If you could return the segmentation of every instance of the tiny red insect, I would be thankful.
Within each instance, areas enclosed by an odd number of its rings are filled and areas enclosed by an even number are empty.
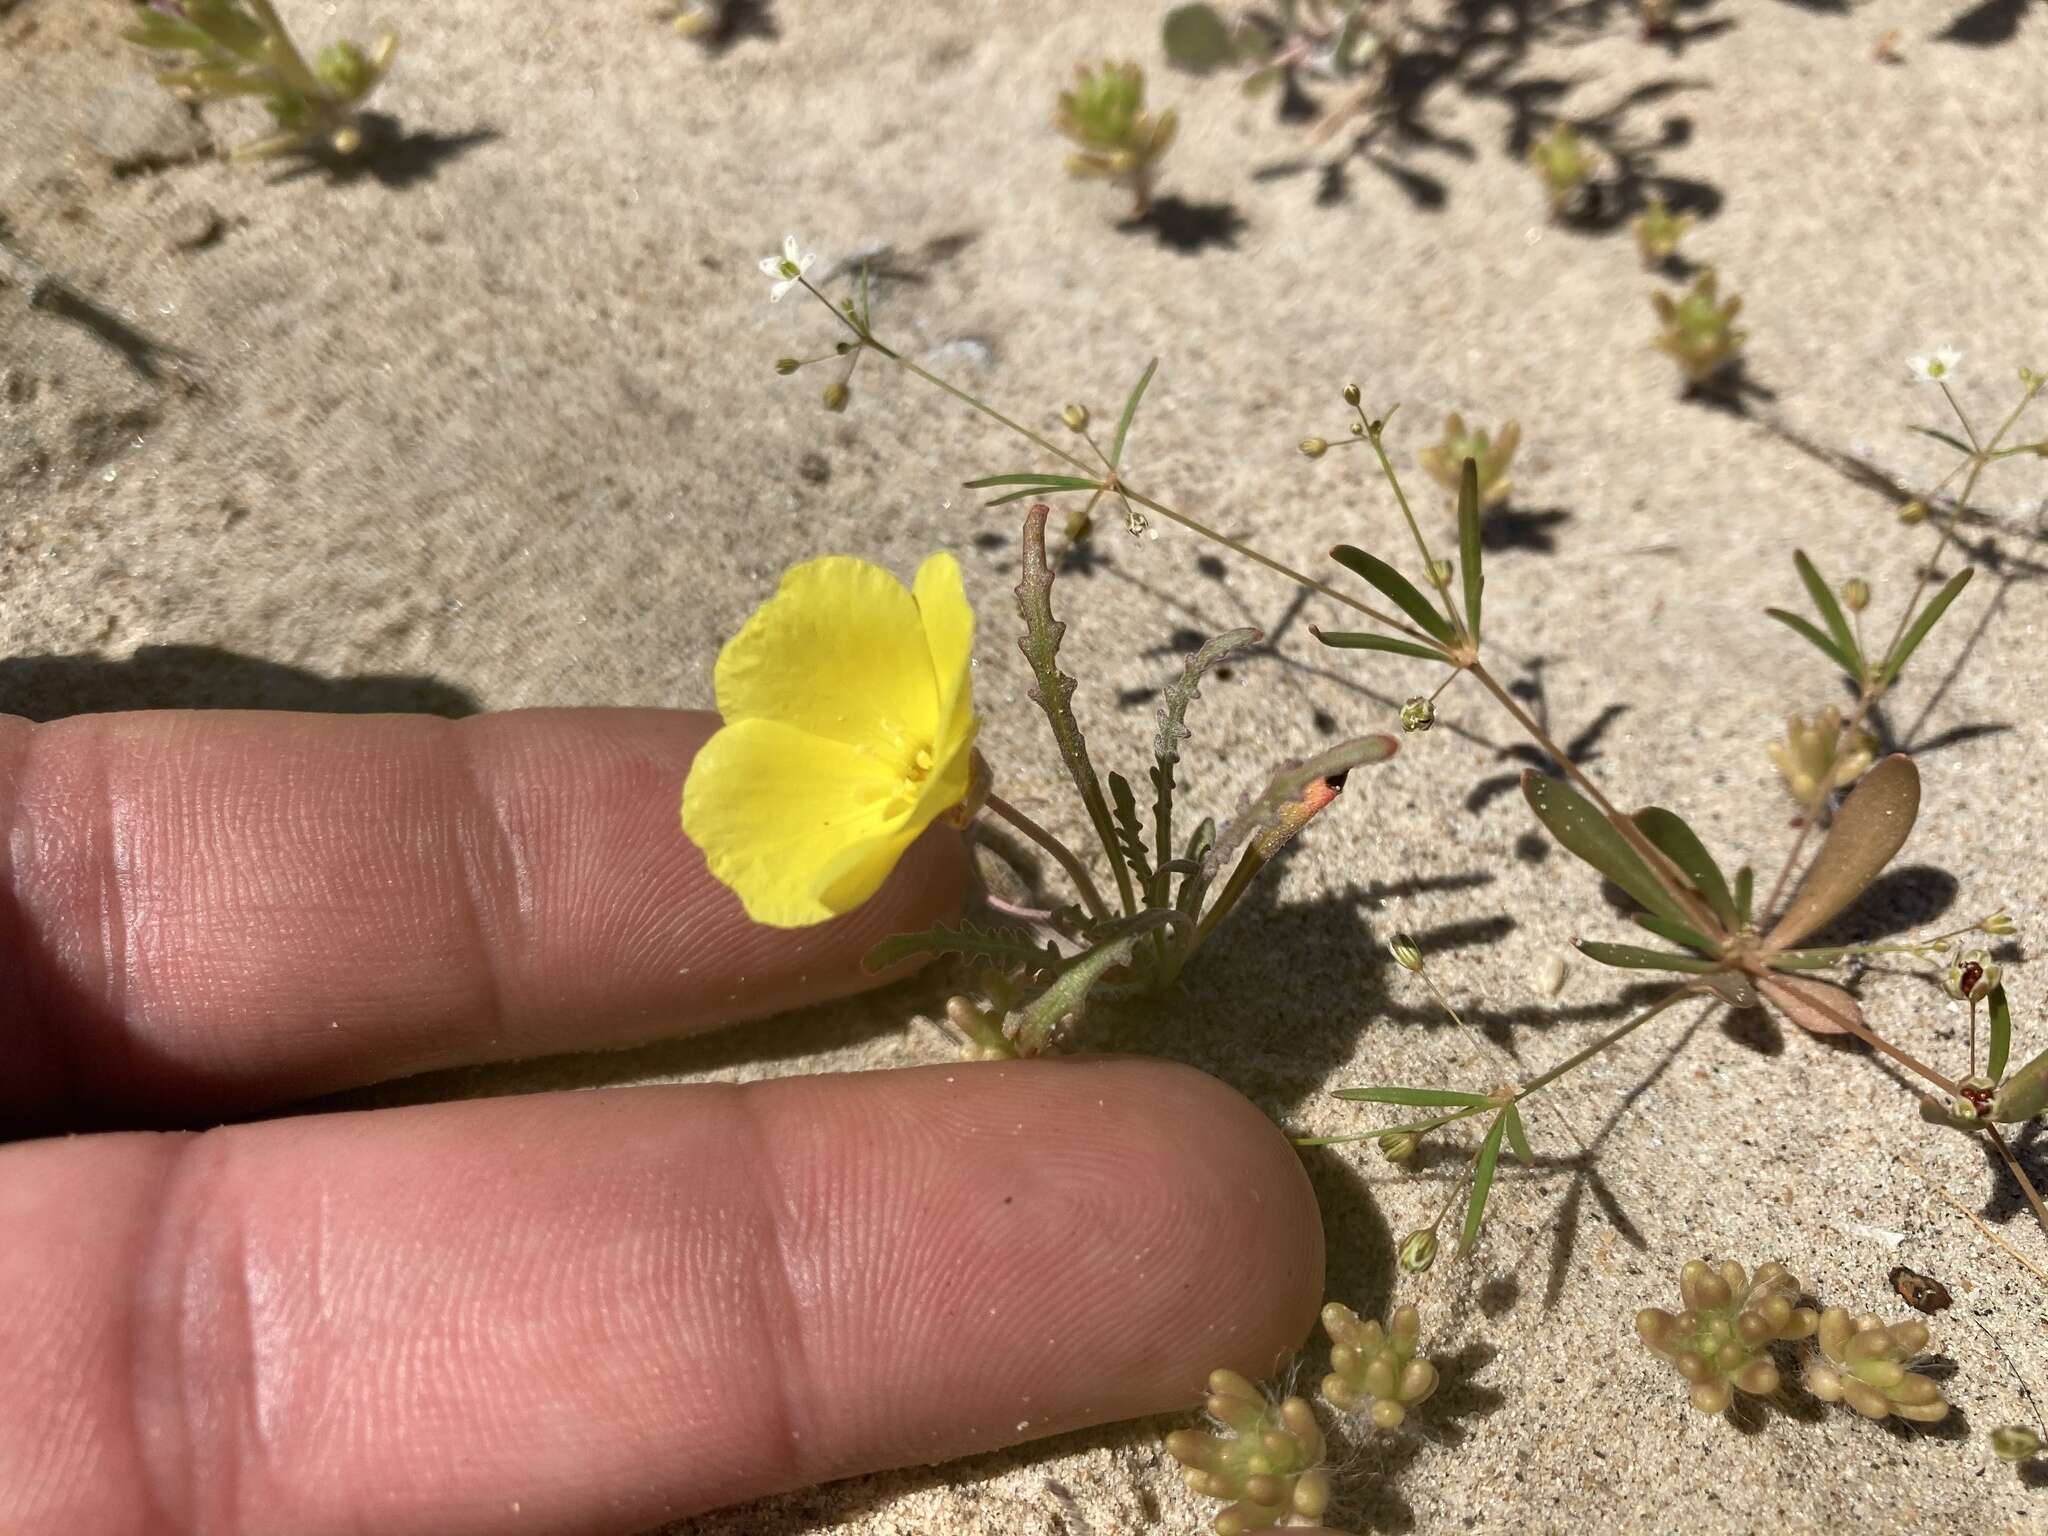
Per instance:
[[[1952,1305],[1952,1296],[1943,1283],[1932,1277],[1903,1266],[1896,1266],[1889,1273],[1889,1280],[1893,1288],[1906,1303],[1917,1310],[1931,1315]]]

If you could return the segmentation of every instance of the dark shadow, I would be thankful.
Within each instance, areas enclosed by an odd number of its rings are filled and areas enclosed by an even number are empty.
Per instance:
[[[141,646],[126,660],[89,655],[35,655],[0,660],[0,712],[40,722],[102,712],[157,709],[251,709],[351,714],[412,713],[458,718],[477,713],[481,705],[466,689],[426,675],[324,676],[306,669],[208,646]]]
[[[432,179],[445,164],[477,147],[503,137],[498,129],[487,126],[452,135],[423,130],[406,133],[396,118],[382,112],[364,112],[356,120],[364,141],[354,154],[343,155],[324,144],[301,155],[296,164],[275,178],[282,183],[322,172],[335,184],[349,184],[369,179],[394,190],[402,190]]]
[[[1507,503],[1485,514],[1481,524],[1481,548],[1490,553],[1517,551],[1546,554],[1554,553],[1556,548],[1554,530],[1571,519],[1572,514],[1562,507],[1522,509]]]
[[[1174,195],[1156,199],[1146,214],[1120,223],[1117,228],[1124,233],[1151,232],[1163,247],[1191,256],[1210,248],[1236,250],[1239,236],[1248,225],[1233,203],[1190,203]]]
[[[1957,878],[1945,870],[1929,865],[1910,865],[1891,868],[1877,878],[1849,908],[1806,941],[1811,948],[1872,942],[1924,928],[1942,918],[1956,903],[1960,887]]]
[[[1761,1056],[1771,1058],[1782,1055],[1786,1047],[1786,1033],[1774,1011],[1761,1005],[1747,1008],[1725,1008],[1720,1016],[1721,1033],[1730,1041]]]
[[[1473,1437],[1469,1424],[1489,1417],[1506,1404],[1506,1393],[1477,1379],[1501,1354],[1497,1346],[1473,1341],[1450,1354],[1432,1357],[1440,1375],[1438,1389],[1413,1411],[1410,1421],[1394,1434],[1374,1433],[1368,1425],[1345,1418],[1331,1425],[1333,1461],[1341,1470],[1327,1521],[1348,1531],[1407,1532],[1417,1529],[1416,1511],[1397,1489],[1427,1447],[1461,1447]]]
[[[771,0],[723,0],[714,24],[695,39],[706,52],[715,55],[723,54],[741,41],[751,38],[771,43],[780,39],[780,30],[774,15]]]
[[[2031,1219],[2031,1208],[2021,1187],[1994,1146],[1986,1138],[1979,1138],[1992,1176],[1992,1188],[1981,1211],[1984,1221],[2001,1225],[2021,1215]],[[2048,1120],[2036,1118],[2015,1131],[2008,1127],[2004,1133],[2007,1146],[2038,1191],[2048,1191]]]
[[[1746,421],[1755,419],[1752,409],[1753,405],[1775,403],[1778,397],[1775,392],[1754,378],[1745,359],[1736,358],[1707,380],[1687,382],[1680,397],[1686,402]]]
[[[1467,812],[1480,813],[1496,799],[1519,790],[1522,769],[1532,768],[1550,777],[1562,777],[1564,771],[1531,742],[1517,742],[1497,749],[1496,757],[1521,766],[1484,778],[1469,791],[1464,802]],[[1605,706],[1588,725],[1562,744],[1564,752],[1579,766],[1600,760],[1599,743],[1615,722],[1628,712],[1629,705],[1616,703]],[[1539,655],[1525,664],[1525,675],[1509,686],[1509,692],[1526,704],[1547,735],[1552,729],[1543,675],[1547,660]]]
[[[23,286],[28,307],[79,327],[116,352],[131,371],[146,381],[160,384],[168,373],[192,390],[201,385],[195,357],[159,342],[110,310],[73,290],[65,281],[13,252],[5,243],[8,231],[4,218],[0,221],[0,269],[0,277],[11,277]]]
[[[1324,1295],[1352,1308],[1360,1317],[1384,1319],[1391,1307],[1398,1278],[1397,1241],[1359,1165],[1357,1148],[1305,1147],[1299,1150],[1325,1224],[1326,1248]]]
[[[1982,0],[1977,4],[1954,18],[1947,27],[1935,35],[1935,40],[1974,47],[1990,47],[2010,41],[2017,36],[2023,14],[2033,6],[2033,0]]]

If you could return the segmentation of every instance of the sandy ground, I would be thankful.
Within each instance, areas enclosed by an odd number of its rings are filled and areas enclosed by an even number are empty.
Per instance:
[[[1898,604],[1932,537],[1898,530],[1889,501],[1753,421],[1685,401],[1649,340],[1648,277],[1626,235],[1550,226],[1514,135],[1557,110],[1606,128],[1623,164],[1712,208],[1690,243],[1746,300],[1756,407],[1828,450],[1856,450],[1912,481],[1945,462],[1902,426],[1940,414],[1900,360],[1943,341],[1969,354],[1961,394],[1982,419],[2004,408],[2017,364],[2048,365],[2040,167],[2048,156],[2048,15],[2033,5],[2006,40],[1936,41],[1966,0],[1688,4],[1682,49],[1645,46],[1618,5],[1468,4],[1498,36],[1417,93],[1412,125],[1330,172],[1271,107],[1161,68],[1154,4],[778,5],[723,52],[680,42],[643,6],[460,0],[405,11],[399,66],[376,102],[405,138],[379,174],[340,179],[199,159],[117,172],[93,146],[140,72],[103,0],[0,2],[0,202],[12,245],[164,351],[142,354],[0,293],[0,708],[39,716],[154,703],[443,711],[545,704],[708,704],[715,648],[794,559],[842,549],[908,569],[934,546],[958,550],[983,617],[984,742],[1012,799],[1073,830],[1005,628],[1016,529],[957,485],[1031,460],[915,381],[864,369],[847,415],[817,409],[818,376],[774,377],[774,356],[823,349],[824,316],[767,298],[753,263],[792,228],[831,259],[887,244],[877,321],[910,354],[1048,428],[1068,398],[1110,414],[1148,355],[1164,357],[1126,467],[1134,480],[1307,567],[1338,538],[1397,547],[1392,508],[1358,456],[1305,463],[1292,443],[1342,425],[1341,381],[1403,408],[1394,442],[1405,467],[1448,408],[1524,422],[1517,500],[1489,569],[1490,638],[1619,801],[1678,804],[1717,849],[1776,867],[1789,806],[1762,752],[1787,710],[1831,701],[1824,667],[1758,611],[1795,601],[1794,544]],[[1332,1520],[1362,1530],[2041,1530],[2048,1491],[1993,1460],[1982,1436],[2048,1393],[2045,1292],[1897,1157],[1902,1154],[2039,1263],[2044,1241],[1975,1149],[1919,1127],[1909,1092],[1870,1061],[1757,1020],[1701,1013],[1646,1032],[1563,1085],[1531,1116],[1539,1168],[1503,1176],[1482,1253],[1415,1284],[1448,1385],[1415,1429],[1357,1452]],[[1541,1069],[1622,1016],[1617,978],[1575,960],[1554,999],[1534,979],[1572,933],[1617,934],[1591,877],[1531,837],[1508,726],[1474,691],[1450,693],[1442,727],[1354,785],[1202,965],[1191,996],[1098,1036],[1204,1065],[1303,1134],[1371,1123],[1324,1090],[1369,1079],[1488,1082]],[[2024,460],[1986,480],[1996,519],[1968,533],[1979,579],[1920,661],[1889,723],[1928,778],[1922,825],[1863,930],[2012,908],[2042,919],[2048,740],[2032,695],[2048,657],[2044,465]],[[1154,543],[1113,535],[1060,589],[1088,727],[1107,760],[1133,759],[1185,632],[1262,623],[1275,647],[1203,691],[1189,801],[1227,811],[1277,754],[1387,723],[1421,666],[1318,650],[1288,586],[1172,530]],[[1936,1326],[1961,1414],[1932,1435],[1773,1411],[1747,1431],[1698,1416],[1628,1327],[1693,1254],[1786,1260],[1830,1300],[1893,1310],[1885,1272],[1901,1261],[1946,1279],[1958,1301]],[[680,1525],[694,1534],[1193,1531],[1201,1516],[1143,1423],[794,1495]],[[398,1085],[371,1100],[615,1081],[732,1077],[943,1060],[927,984],[745,1033]],[[1163,181],[1184,206],[1172,233],[1122,228],[1115,194],[1062,177],[1049,97],[1077,58],[1140,57],[1186,122]],[[1331,1230],[1329,1294],[1372,1313],[1393,1291],[1392,1238],[1434,1210],[1450,1160],[1405,1177],[1351,1148],[1309,1156]],[[1878,1027],[1953,1066],[1964,1015],[1920,978],[1888,968],[1861,987]],[[1450,1028],[1382,950],[1395,928],[1417,932],[1469,1027]],[[369,33],[373,4],[284,7],[316,36]],[[2040,986],[2020,964],[2018,1015],[2039,1048]],[[214,112],[207,128],[245,138],[257,123]],[[1894,28],[1904,62],[1872,57]]]

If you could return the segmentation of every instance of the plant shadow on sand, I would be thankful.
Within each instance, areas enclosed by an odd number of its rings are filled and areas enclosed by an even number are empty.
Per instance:
[[[89,654],[31,655],[0,659],[0,712],[43,723],[77,715],[134,710],[179,709],[249,709],[349,714],[412,713],[455,719],[477,713],[481,706],[467,690],[431,676],[396,674],[328,677],[303,668],[210,646],[142,646],[126,659]]]
[[[485,126],[454,135],[425,130],[405,131],[398,120],[382,112],[364,112],[356,120],[364,140],[354,154],[343,155],[324,145],[308,150],[274,179],[282,183],[324,173],[331,182],[344,185],[370,179],[394,191],[406,189],[433,179],[446,164],[503,136],[497,128]]]

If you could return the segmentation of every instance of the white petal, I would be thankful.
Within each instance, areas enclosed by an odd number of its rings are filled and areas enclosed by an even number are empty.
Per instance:
[[[815,253],[803,254],[797,265],[800,274],[808,271],[816,259]]]
[[[771,302],[779,302],[794,284],[794,280],[784,280],[773,285],[770,296]]]
[[[1937,349],[1936,355],[1946,371],[1952,371],[1960,364],[1964,355],[1959,349],[1945,347]]]
[[[783,244],[784,259],[794,262],[798,260],[800,248],[797,235],[792,234],[786,234]]]
[[[781,274],[781,259],[776,257],[762,258],[758,264],[760,270],[766,275],[779,278]]]

